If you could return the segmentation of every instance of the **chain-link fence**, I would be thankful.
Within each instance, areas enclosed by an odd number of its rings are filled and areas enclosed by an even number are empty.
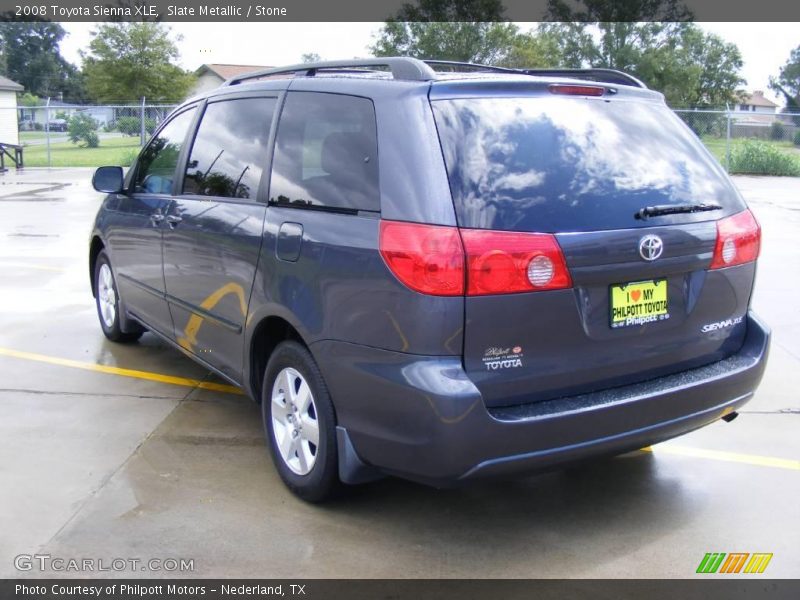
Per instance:
[[[74,105],[55,102],[42,106],[0,106],[0,145],[6,149],[1,155],[5,161],[0,167],[15,166],[14,154],[21,155],[22,167],[68,167],[114,165],[128,166],[136,157],[141,147],[159,124],[174,109],[175,105],[154,104],[122,105]]]
[[[738,173],[800,175],[800,113],[777,112],[773,109],[760,111],[756,107],[746,111],[740,107],[733,110],[681,109],[674,111],[698,136],[729,172]]]
[[[172,105],[142,103],[134,105],[71,105],[53,101],[44,106],[0,106],[0,168],[18,164],[30,167],[93,167],[105,165],[130,165],[147,139],[158,125],[176,106]],[[785,113],[758,107],[746,110],[739,106],[731,110],[679,109],[675,111],[700,138],[726,169],[733,173],[751,173],[800,174],[800,113]],[[773,164],[779,164],[780,168],[776,171]],[[769,162],[768,168],[761,163]]]

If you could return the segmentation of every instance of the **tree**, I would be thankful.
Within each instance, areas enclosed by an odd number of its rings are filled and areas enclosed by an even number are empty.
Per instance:
[[[563,66],[563,54],[560,42],[554,35],[541,31],[537,34],[521,33],[517,34],[506,54],[498,63],[501,66],[512,68],[551,68]]]
[[[613,3],[606,0],[578,0],[584,6],[584,10],[574,10],[566,0],[548,0],[547,20],[555,22],[579,22],[628,23],[648,21],[668,22],[689,21],[693,20],[693,13],[685,6],[681,0],[617,0]]]
[[[17,105],[23,107],[35,107],[44,104],[41,99],[37,96],[29,92],[25,92],[23,93],[19,93],[17,97]]]
[[[418,5],[405,4],[395,16],[387,20],[370,49],[375,56],[403,56],[516,67],[554,66],[560,59],[560,49],[552,37],[546,35],[536,36],[521,32],[517,26],[503,20],[503,7],[500,0],[420,0]]]
[[[623,65],[612,60],[608,62],[612,67],[628,71],[644,81],[648,86],[662,92],[670,105],[678,107],[723,106],[727,103],[736,101],[736,89],[745,82],[739,74],[743,64],[740,51],[736,45],[725,41],[717,35],[705,32],[696,25],[689,23],[676,23],[668,26],[636,48],[631,61]],[[661,27],[662,23],[650,26]]]
[[[117,103],[136,101],[143,97],[155,102],[178,102],[187,96],[195,77],[172,63],[180,57],[177,46],[170,36],[170,29],[162,24],[153,22],[102,23],[93,33],[88,52],[82,53],[88,91],[92,98],[98,102]]]
[[[562,50],[564,66],[578,68],[592,67],[618,69],[629,73],[644,81],[649,87],[661,91],[671,106],[719,106],[736,99],[736,88],[745,81],[739,75],[743,63],[738,47],[713,34],[705,32],[692,23],[684,22],[597,22],[546,23],[540,26],[540,31],[555,36],[563,42]],[[580,16],[597,16],[597,13],[576,13]],[[672,12],[679,10],[673,5]]]
[[[99,138],[97,134],[98,123],[86,113],[78,113],[70,118],[68,122],[68,136],[70,141],[75,144],[83,145],[83,147],[95,148],[99,146]]]
[[[47,97],[60,97],[69,102],[81,102],[86,100],[84,83],[80,73],[76,67],[65,60],[60,54],[59,45],[67,33],[60,24],[40,21],[33,22],[7,21],[0,23],[0,66],[4,75],[24,86],[27,91],[38,96]]]
[[[301,63],[307,63],[320,62],[321,58],[319,54],[311,52],[312,53],[305,53],[301,55]]]
[[[787,109],[793,112],[800,112],[800,45],[792,50],[788,60],[780,70],[778,77],[770,77],[770,87],[777,92],[782,94],[785,98],[787,103]]]
[[[466,62],[493,63],[503,59],[519,29],[511,23],[498,22],[502,14],[502,6],[499,0],[420,0],[418,7],[405,3],[397,14],[386,21],[371,49],[375,56],[406,56]]]
[[[378,39],[371,49],[375,56],[409,56],[413,57],[490,64],[496,64],[506,59],[518,33],[517,27],[509,23],[485,22],[413,22],[387,21],[381,31]]]

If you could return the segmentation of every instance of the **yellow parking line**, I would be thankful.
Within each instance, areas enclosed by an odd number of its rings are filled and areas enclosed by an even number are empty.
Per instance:
[[[41,354],[21,351],[0,347],[0,355],[61,366],[81,369],[181,386],[242,395],[243,391],[235,386],[139,370],[129,369],[49,356]],[[655,447],[645,447],[640,450],[658,454],[668,454],[707,459],[800,471],[800,460],[789,459],[680,446],[669,444],[661,444]]]
[[[652,452],[658,454],[668,454],[730,462],[800,471],[800,460],[796,460],[757,455],[744,454],[731,452],[680,446],[669,444],[664,444],[653,447],[642,448],[643,451]]]
[[[234,386],[151,372],[110,366],[93,363],[61,358],[35,353],[14,350],[0,347],[0,355],[26,360],[41,362],[55,365],[135,378],[169,384],[242,395],[244,392],[239,388]]]

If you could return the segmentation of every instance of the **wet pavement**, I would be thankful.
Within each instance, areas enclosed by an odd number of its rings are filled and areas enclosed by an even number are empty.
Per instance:
[[[344,498],[320,507],[297,501],[281,484],[266,453],[256,406],[243,395],[200,389],[198,381],[224,383],[149,334],[133,346],[114,345],[102,337],[89,288],[87,249],[89,228],[101,197],[90,190],[91,169],[29,170],[0,174],[0,576],[40,576],[40,571],[15,571],[14,556],[39,553],[61,558],[94,559],[194,559],[194,569],[185,576],[340,577],[692,577],[705,552],[766,552],[775,555],[762,577],[796,577],[800,570],[800,311],[796,308],[800,292],[800,179],[738,177],[736,182],[763,226],[763,246],[753,306],[775,331],[768,370],[758,394],[735,422],[716,424],[652,449],[529,478],[443,491],[391,479],[356,488]],[[118,576],[162,576],[176,573],[126,568]],[[141,378],[142,373],[177,376],[176,384]],[[87,576],[93,573],[61,572],[66,576]]]

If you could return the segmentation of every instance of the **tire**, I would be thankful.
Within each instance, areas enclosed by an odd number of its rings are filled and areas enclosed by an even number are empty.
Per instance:
[[[144,329],[138,326],[133,331],[123,332],[120,327],[120,308],[119,295],[111,264],[104,249],[97,256],[94,275],[96,307],[101,328],[104,334],[109,340],[120,343],[129,343],[137,340],[144,334]]]
[[[267,364],[262,392],[262,418],[267,441],[274,464],[285,485],[297,496],[309,502],[320,502],[335,496],[341,488],[338,472],[338,456],[336,440],[336,420],[332,402],[319,368],[308,350],[296,341],[284,341],[276,347]]]

